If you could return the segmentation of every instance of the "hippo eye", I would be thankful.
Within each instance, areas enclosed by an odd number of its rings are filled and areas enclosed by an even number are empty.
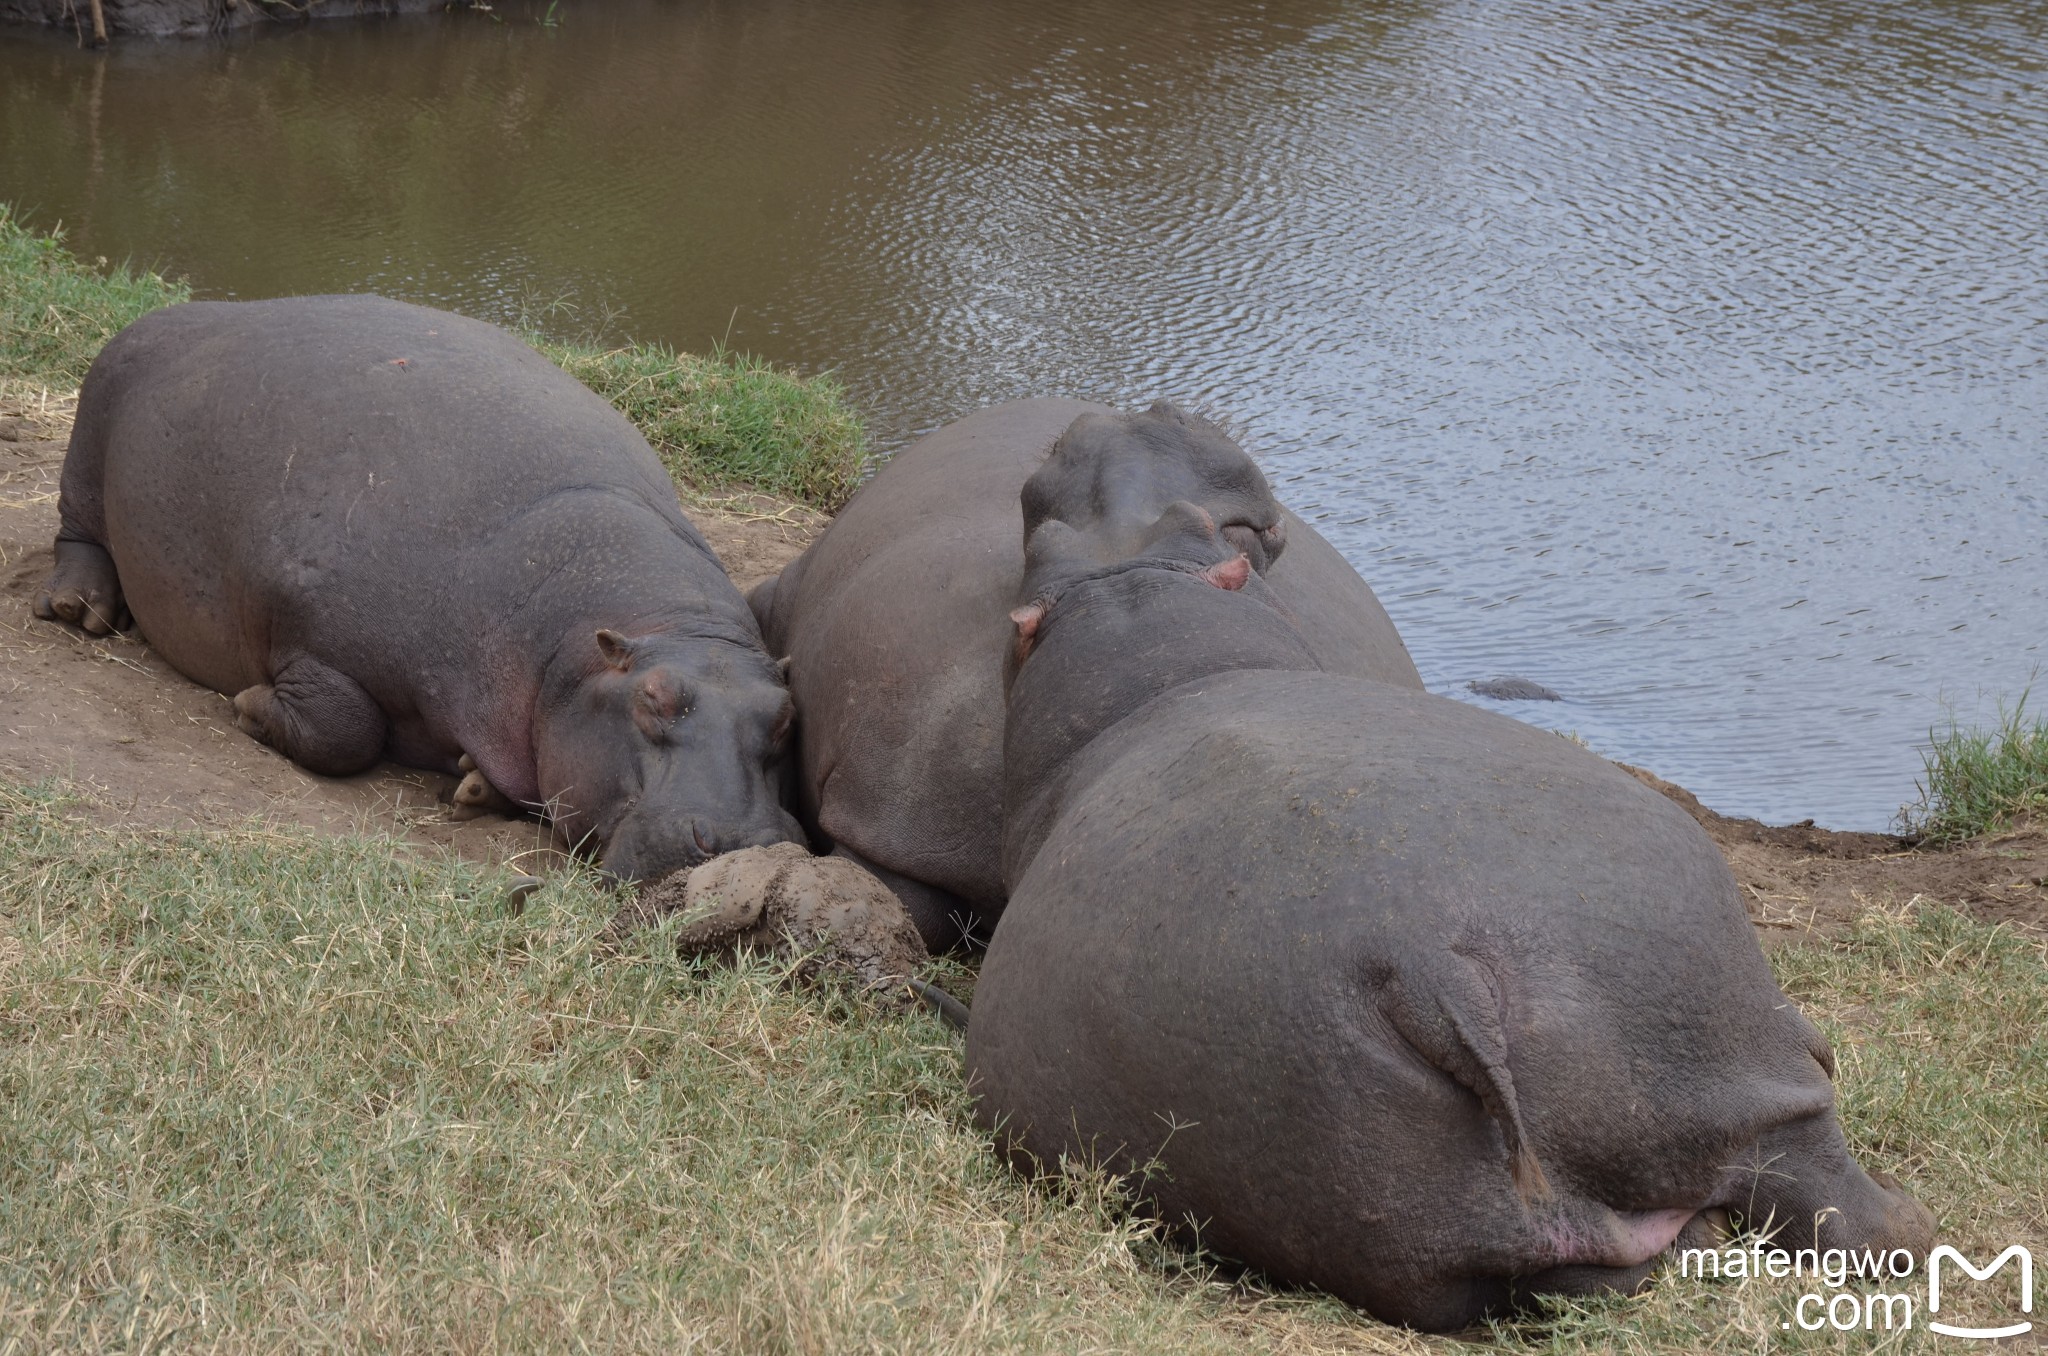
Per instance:
[[[655,673],[642,680],[633,696],[632,713],[634,722],[644,736],[654,743],[663,742],[674,724],[688,716],[691,706],[687,693],[672,676]]]

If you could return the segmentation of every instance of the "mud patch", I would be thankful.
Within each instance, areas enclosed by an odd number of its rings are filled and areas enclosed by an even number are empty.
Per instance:
[[[681,955],[729,956],[744,947],[800,961],[799,973],[808,976],[822,969],[844,972],[885,994],[900,1007],[914,1002],[904,980],[915,977],[929,959],[923,940],[896,896],[874,876],[852,862],[836,857],[814,857],[802,844],[784,843],[726,853],[690,870],[674,873],[642,891],[615,916],[609,932],[616,941],[672,915],[682,915],[674,937]]]
[[[1751,919],[1767,947],[1841,932],[1872,911],[1898,911],[1920,899],[1952,906],[1988,924],[2005,923],[2033,935],[2048,935],[2048,825],[2037,823],[1947,849],[1913,849],[1901,838],[1879,834],[1834,832],[1806,823],[1777,827],[1715,813],[1689,792],[1646,771],[1621,765],[1688,811],[1720,848],[1742,888]]]

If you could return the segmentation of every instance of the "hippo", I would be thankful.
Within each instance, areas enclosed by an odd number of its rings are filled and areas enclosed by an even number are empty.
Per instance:
[[[801,814],[831,850],[866,867],[897,891],[934,952],[991,929],[1004,906],[1000,838],[1004,656],[1012,643],[1004,615],[1022,576],[1025,537],[1050,515],[1089,523],[1105,551],[1123,550],[1177,499],[1201,505],[1300,621],[1305,641],[1332,670],[1419,689],[1421,681],[1396,629],[1363,579],[1319,534],[1276,502],[1259,467],[1217,427],[1162,401],[1135,415],[1072,399],[1031,399],[994,406],[941,428],[890,459],[801,558],[748,595],[772,654],[787,659],[799,717],[797,789]]]
[[[1149,1208],[1188,1239],[1284,1281],[1317,1286],[1387,1322],[1454,1331],[1543,1295],[1635,1290],[1673,1246],[1714,1246],[1734,1226],[1775,1230],[1776,1246],[1925,1250],[1933,1223],[1924,1206],[1852,1160],[1835,1115],[1830,1047],[1777,987],[1720,854],[1686,813],[1615,766],[1552,734],[1444,697],[1328,671],[1242,555],[1191,505],[1175,506],[1121,570],[1056,521],[1033,536],[1014,626],[1006,720],[1004,862],[1009,904],[980,969],[965,1052],[978,1119],[1027,1172],[1075,1162],[1126,1175]]]
[[[348,776],[384,759],[469,776],[463,803],[507,801],[545,814],[619,879],[654,878],[729,850],[802,838],[782,802],[793,705],[742,597],[687,517],[651,448],[616,410],[514,336],[484,323],[371,295],[180,304],[140,318],[109,342],[87,374],[62,474],[55,568],[34,603],[35,615],[101,634],[132,619],[146,640],[179,672],[232,698],[240,728],[319,775]]]

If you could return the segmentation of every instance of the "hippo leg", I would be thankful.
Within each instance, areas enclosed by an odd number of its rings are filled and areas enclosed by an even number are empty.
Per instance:
[[[978,913],[965,900],[950,892],[893,872],[866,859],[842,844],[834,845],[829,855],[847,860],[867,871],[885,884],[904,906],[931,954],[938,955],[972,938],[971,930]]]
[[[55,544],[56,565],[31,607],[37,618],[74,624],[92,636],[126,628],[130,620],[113,561],[104,548],[90,541],[59,539]]]
[[[388,719],[359,683],[316,659],[301,654],[288,659],[275,673],[271,684],[248,687],[233,698],[239,728],[317,774],[345,777],[375,764],[384,749]]]
[[[458,821],[472,819],[488,813],[512,817],[521,814],[521,807],[491,784],[477,766],[473,757],[466,753],[461,756],[458,767],[465,774],[452,795],[450,817]]]

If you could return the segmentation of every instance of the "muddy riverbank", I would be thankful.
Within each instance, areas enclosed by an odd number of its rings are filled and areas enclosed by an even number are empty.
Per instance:
[[[29,617],[29,600],[50,568],[65,425],[62,408],[42,412],[0,408],[0,775],[23,779],[62,778],[85,794],[88,813],[105,823],[218,826],[259,821],[296,823],[331,832],[380,831],[482,861],[517,860],[531,870],[560,859],[561,845],[537,822],[489,816],[457,824],[446,813],[454,778],[388,764],[354,778],[314,777],[237,731],[228,700],[181,677],[133,637],[91,638]],[[1943,851],[1914,851],[1887,835],[1832,832],[1807,823],[1783,828],[1717,814],[1680,787],[1630,769],[1692,813],[1726,855],[1766,946],[1834,935],[1873,910],[1907,909],[1923,896],[2031,932],[2048,934],[2048,831],[2036,826]],[[693,516],[743,589],[783,568],[828,520],[815,512],[758,496],[740,496],[691,507]]]

